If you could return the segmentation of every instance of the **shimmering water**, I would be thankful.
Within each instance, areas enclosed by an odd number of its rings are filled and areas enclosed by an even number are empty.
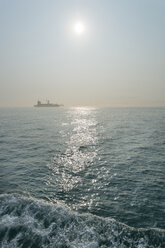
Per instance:
[[[103,109],[87,108],[36,108],[32,109],[0,109],[0,116],[0,237],[1,247],[89,247],[93,248],[98,247],[136,247],[140,248],[147,247],[165,247],[165,108],[107,108]]]

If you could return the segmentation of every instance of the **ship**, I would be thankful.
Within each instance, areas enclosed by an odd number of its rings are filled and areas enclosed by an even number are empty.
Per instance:
[[[48,103],[40,103],[42,102],[38,100],[36,105],[33,106],[36,107],[60,107],[64,105],[61,104],[54,103],[56,104],[53,103],[50,103],[49,99],[47,102]]]

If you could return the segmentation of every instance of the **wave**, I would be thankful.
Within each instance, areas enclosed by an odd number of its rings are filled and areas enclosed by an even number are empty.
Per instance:
[[[145,229],[141,228],[139,229],[133,228],[109,218],[103,218],[88,214],[79,214],[72,211],[67,207],[57,204],[52,204],[32,198],[30,198],[15,194],[4,194],[0,196],[0,247],[7,248],[19,247],[24,248],[28,247],[35,248],[95,248],[99,247],[104,248],[110,247],[117,248],[124,248],[128,247],[135,248],[161,248],[165,247],[165,230],[154,228]]]

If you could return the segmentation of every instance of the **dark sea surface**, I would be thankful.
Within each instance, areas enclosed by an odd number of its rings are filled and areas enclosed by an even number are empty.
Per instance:
[[[0,109],[0,247],[5,248],[27,247],[38,248],[42,247],[73,248],[105,248],[109,247],[118,248],[124,248],[128,247],[135,248],[165,248],[165,108],[60,108],[36,108],[16,109]]]

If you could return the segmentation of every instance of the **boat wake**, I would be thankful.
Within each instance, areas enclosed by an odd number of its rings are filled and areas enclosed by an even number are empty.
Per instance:
[[[133,228],[109,218],[102,218],[89,214],[79,214],[71,211],[71,210],[64,206],[56,204],[50,204],[46,202],[32,198],[30,198],[15,194],[4,194],[0,196],[0,243],[2,248],[24,247],[47,248],[57,247],[60,248],[95,248],[99,247],[103,248],[112,247],[127,248],[125,247],[140,248],[161,248],[165,247],[165,230],[159,229],[142,229]]]

